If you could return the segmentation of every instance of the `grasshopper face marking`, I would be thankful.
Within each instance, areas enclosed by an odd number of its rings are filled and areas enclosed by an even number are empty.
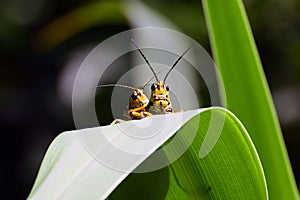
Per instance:
[[[148,107],[148,111],[153,114],[161,114],[172,113],[173,109],[171,104],[169,90],[169,86],[165,85],[163,81],[159,81],[159,82],[152,84],[151,89],[151,93],[150,102]]]

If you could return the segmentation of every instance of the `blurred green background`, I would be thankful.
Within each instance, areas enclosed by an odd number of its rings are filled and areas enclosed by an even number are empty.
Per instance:
[[[85,56],[99,43],[109,37],[120,32],[131,28],[126,18],[122,12],[122,8],[117,1],[65,1],[31,0],[27,1],[15,0],[0,0],[1,11],[0,15],[1,87],[0,110],[2,142],[1,149],[1,155],[3,159],[0,172],[0,180],[1,186],[0,199],[24,199],[29,194],[41,161],[48,146],[55,136],[63,131],[75,129],[72,117],[71,99],[73,82],[77,71]],[[255,38],[280,121],[294,173],[298,186],[300,178],[300,57],[300,1],[294,0],[281,1],[277,0],[245,0],[245,5]],[[152,1],[148,0],[143,2],[164,19],[168,19],[179,27],[186,34],[194,38],[199,37],[199,42],[210,52],[207,32],[205,25],[200,1],[167,0],[163,1]],[[110,108],[109,98],[105,99],[97,97],[97,106],[101,108],[104,125],[112,120],[110,110],[102,108]],[[121,70],[112,75],[107,77],[105,81],[113,83],[125,72]]]

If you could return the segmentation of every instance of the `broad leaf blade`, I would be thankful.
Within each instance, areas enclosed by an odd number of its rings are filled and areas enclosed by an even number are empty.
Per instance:
[[[60,135],[54,140],[46,154],[29,198],[32,199],[55,199],[60,198],[83,199],[95,199],[104,198],[133,170],[174,134],[187,121],[192,117],[206,109],[198,110],[166,116],[167,115],[155,116],[143,120],[131,121],[113,126],[107,126],[66,132]],[[150,139],[132,140],[132,135],[135,130],[139,135],[141,130],[155,134]],[[130,148],[123,151],[118,151],[118,146],[121,150],[124,146]],[[128,137],[128,131],[133,127],[137,127],[132,130]],[[140,128],[148,125],[147,129]],[[127,152],[126,150],[132,151],[136,153]],[[163,121],[163,127],[160,127]]]
[[[241,0],[231,0],[227,1],[217,0],[204,0],[203,4],[213,52],[216,63],[219,68],[224,82],[226,93],[227,108],[237,115],[249,132],[260,156],[265,172],[271,199],[298,199],[298,193],[289,162],[275,110],[264,74],[245,11]]]
[[[150,172],[145,174],[132,174],[111,194],[109,199],[207,199],[268,199],[267,189],[262,168],[255,149],[245,129],[235,116],[231,113],[223,109],[215,108],[211,110],[207,110],[196,116],[185,124],[175,135],[181,138],[175,143],[171,152],[166,152],[166,157],[171,157],[187,144],[188,136],[193,130],[198,129],[197,134],[192,144],[184,154],[177,160],[169,166],[154,172]],[[211,120],[212,112],[221,119],[225,117],[225,122],[220,136],[214,148],[202,159],[200,150],[207,142],[207,131],[211,122],[213,127],[220,122]],[[151,157],[147,161],[142,164],[146,166]]]
[[[203,197],[207,199],[217,199],[221,196],[241,198],[252,196],[261,199],[267,199],[266,187],[261,166],[253,145],[245,130],[237,119],[229,112],[220,108],[211,108],[186,112],[179,114],[153,116],[157,118],[156,123],[165,120],[169,121],[166,126],[169,130],[163,129],[160,135],[166,135],[159,141],[153,142],[153,148],[149,151],[149,155],[159,146],[170,139],[163,147],[171,144],[171,151],[166,151],[164,157],[170,159],[179,154],[181,148],[189,147],[185,153],[169,167],[163,168],[157,171],[140,174],[131,174],[113,193],[109,198],[141,198],[172,199],[177,198],[186,199]],[[117,125],[80,130],[83,135],[79,136],[78,131],[72,131],[63,133],[54,140],[46,154],[34,186],[28,199],[53,199],[57,198],[86,199],[101,199],[110,194],[131,171],[122,172],[109,167],[98,160],[91,154],[91,149],[84,145],[84,137],[90,137],[97,142],[95,147],[101,149],[104,154],[109,157],[108,145],[112,145],[96,139],[98,135],[104,132],[113,135],[107,137],[114,137],[116,131],[121,130]],[[216,135],[217,143],[212,143],[207,136],[207,130],[211,129],[215,134],[220,121],[224,122],[221,133]],[[142,125],[154,117],[142,120],[126,122],[122,126]],[[134,169],[141,162],[147,158],[146,154],[141,156],[142,159],[132,163],[128,169]],[[136,171],[154,163],[151,155]],[[211,151],[205,154],[201,153],[201,148],[211,145],[215,144]],[[191,133],[196,131],[196,135],[191,146],[188,145]],[[136,148],[145,149],[145,145],[137,145]],[[174,138],[178,138],[175,143],[170,143]],[[178,132],[175,137],[171,138],[174,132]],[[177,120],[181,120],[183,124],[178,124]],[[156,127],[155,120],[151,126]],[[119,157],[118,161],[123,162]]]

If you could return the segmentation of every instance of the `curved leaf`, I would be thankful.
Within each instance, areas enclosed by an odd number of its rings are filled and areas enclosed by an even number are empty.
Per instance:
[[[223,109],[217,108],[205,111],[189,120],[175,135],[181,137],[173,146],[173,151],[166,153],[165,157],[171,157],[186,145],[190,134],[193,130],[198,129],[197,134],[191,145],[185,153],[177,160],[169,166],[154,172],[150,172],[145,174],[131,174],[110,196],[111,199],[207,199],[268,199],[267,189],[261,164],[255,149],[244,127],[232,113]],[[210,142],[207,138],[207,132],[211,122],[213,127],[217,127],[220,120],[214,121],[211,117],[213,112],[221,121],[224,116],[225,122],[220,137],[210,153],[201,159],[201,148]],[[151,161],[151,157],[139,167],[140,169]]]
[[[246,131],[237,119],[227,110],[220,108],[209,108],[168,115],[159,115],[136,121],[131,121],[112,126],[108,126],[65,132],[58,136],[50,146],[44,159],[34,186],[28,199],[54,199],[58,198],[79,199],[104,199],[117,187],[109,198],[133,198],[158,199],[189,199],[193,198],[216,199],[222,198],[237,199],[251,198],[262,199],[267,199],[267,191],[262,168],[254,147]],[[131,171],[140,172],[155,164],[154,155],[158,152],[152,153],[163,144],[161,148],[164,152],[159,159],[171,160],[175,157],[180,157],[171,165],[152,172],[144,173],[133,173],[122,183],[121,183]],[[140,127],[139,134],[145,132],[156,135],[144,141],[139,141],[134,145],[124,135],[124,127]],[[137,152],[141,150],[145,153],[139,153],[134,157],[113,154],[115,145],[128,146],[132,150]],[[123,170],[117,170],[95,157],[94,150],[104,158],[111,158],[117,162],[112,164],[122,164]],[[105,142],[103,135],[110,139]],[[144,128],[150,121],[152,125]],[[163,120],[165,126],[160,126]],[[184,155],[180,156],[183,151]]]

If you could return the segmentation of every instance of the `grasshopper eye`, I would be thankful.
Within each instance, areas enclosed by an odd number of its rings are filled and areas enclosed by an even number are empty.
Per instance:
[[[168,92],[169,90],[169,86],[167,84],[165,87]]]
[[[154,84],[152,84],[151,89],[153,91],[155,91],[156,87],[156,85]]]
[[[136,94],[132,94],[131,97],[134,101],[135,100],[137,99],[137,95]]]

